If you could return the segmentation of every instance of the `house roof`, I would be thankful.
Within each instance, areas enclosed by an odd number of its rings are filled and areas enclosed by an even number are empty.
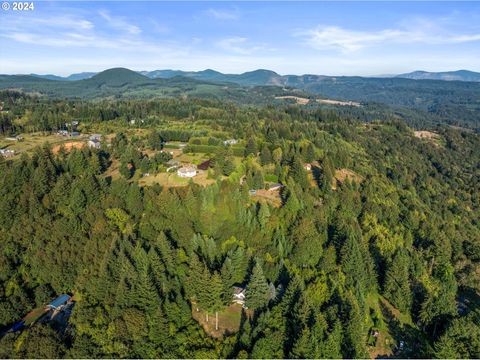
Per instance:
[[[233,289],[234,295],[237,295],[241,294],[245,292],[245,288],[240,287],[236,286],[234,286]]]
[[[198,169],[203,170],[208,170],[208,169],[211,165],[212,159],[209,159],[198,165]]]
[[[51,302],[48,306],[53,307],[51,308],[56,308],[66,303],[66,302],[72,297],[66,294],[62,294]]]

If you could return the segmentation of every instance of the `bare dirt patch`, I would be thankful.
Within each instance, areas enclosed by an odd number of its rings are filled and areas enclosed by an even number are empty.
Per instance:
[[[439,137],[440,136],[436,133],[428,131],[414,131],[414,133],[415,137],[420,138],[434,139],[438,139]]]
[[[324,104],[330,105],[345,106],[349,106],[360,107],[361,105],[360,103],[352,101],[343,101],[327,99],[317,99],[317,102]]]
[[[304,98],[295,96],[276,96],[275,99],[288,100],[295,100],[297,104],[304,105],[308,104],[309,100],[310,101],[308,98]]]
[[[57,154],[63,146],[66,152],[70,152],[73,149],[80,149],[86,146],[86,144],[85,142],[77,141],[69,141],[71,142],[66,142],[62,144],[58,144],[54,146],[53,145],[52,152],[55,154]]]
[[[438,146],[440,145],[439,140],[440,142],[440,135],[436,133],[430,131],[426,131],[424,130],[422,131],[414,131],[414,136],[421,139],[425,139],[429,141],[435,145]]]

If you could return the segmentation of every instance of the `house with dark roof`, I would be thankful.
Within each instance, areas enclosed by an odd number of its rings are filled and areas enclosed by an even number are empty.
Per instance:
[[[207,170],[211,167],[213,163],[212,159],[210,159],[208,160],[203,162],[196,167],[200,170]]]

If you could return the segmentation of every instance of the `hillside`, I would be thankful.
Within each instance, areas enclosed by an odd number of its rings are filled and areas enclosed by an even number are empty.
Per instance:
[[[346,110],[286,106],[244,107],[225,102],[183,98],[70,100],[38,98],[15,92],[0,95],[10,113],[1,115],[0,131],[23,133],[23,141],[10,141],[0,136],[0,146],[18,151],[14,157],[0,161],[0,358],[106,358],[255,359],[478,358],[480,354],[480,175],[480,135],[447,127],[416,133],[404,123],[379,116],[379,121],[365,122]],[[70,313],[57,314],[64,327],[38,320],[38,310],[61,294],[75,295]],[[82,136],[67,139],[55,132],[68,119],[77,119]],[[101,134],[100,149],[86,146],[90,134]],[[93,79],[94,83],[109,84],[110,72]],[[61,149],[50,140],[80,144]],[[5,122],[15,116],[10,128]],[[34,142],[41,146],[26,148]],[[181,175],[189,168],[188,178]],[[169,79],[184,82],[186,78]]]

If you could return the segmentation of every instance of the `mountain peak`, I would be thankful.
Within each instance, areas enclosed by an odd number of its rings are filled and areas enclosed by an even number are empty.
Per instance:
[[[103,84],[111,86],[121,86],[127,83],[142,82],[146,82],[151,80],[149,78],[134,71],[124,68],[118,67],[120,68],[114,68],[108,69],[96,74],[90,78],[82,81],[94,83]]]

